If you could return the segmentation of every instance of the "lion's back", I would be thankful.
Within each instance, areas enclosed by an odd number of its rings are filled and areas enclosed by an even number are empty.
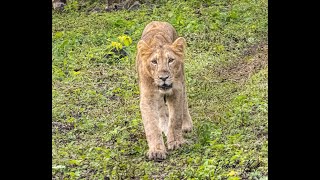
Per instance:
[[[151,43],[155,36],[159,35],[163,35],[168,42],[165,43],[172,43],[177,37],[177,33],[173,26],[170,24],[166,22],[157,21],[153,21],[146,25],[146,26],[142,34],[141,39],[147,42],[147,43]]]

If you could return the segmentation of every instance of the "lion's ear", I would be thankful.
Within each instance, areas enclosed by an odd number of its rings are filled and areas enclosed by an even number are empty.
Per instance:
[[[138,50],[149,49],[151,48],[146,44],[147,43],[143,40],[140,40],[137,45]]]
[[[183,53],[186,46],[186,40],[182,37],[177,38],[173,43],[172,46],[175,50]]]
[[[141,40],[140,40],[137,45],[138,51],[139,54],[143,56],[147,56],[151,54],[153,50],[145,41]]]

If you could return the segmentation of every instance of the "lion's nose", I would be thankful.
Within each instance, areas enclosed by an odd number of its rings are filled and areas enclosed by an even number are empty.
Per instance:
[[[166,75],[162,75],[158,77],[160,78],[159,79],[163,80],[164,81],[170,76]]]

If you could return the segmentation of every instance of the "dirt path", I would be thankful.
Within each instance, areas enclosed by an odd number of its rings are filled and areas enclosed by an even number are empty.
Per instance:
[[[253,74],[264,68],[268,65],[268,44],[259,44],[249,48],[248,50],[244,52],[242,56],[237,60],[231,61],[234,62],[226,67],[223,67],[219,66],[215,68],[214,72],[224,80],[229,80],[234,81],[241,84],[245,83],[248,78]]]

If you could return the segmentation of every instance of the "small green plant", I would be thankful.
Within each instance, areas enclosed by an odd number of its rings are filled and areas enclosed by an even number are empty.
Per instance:
[[[126,35],[121,35],[123,36],[118,36],[117,41],[111,41],[111,44],[107,45],[107,54],[104,56],[108,59],[107,63],[109,64],[113,64],[116,61],[123,58],[128,56],[128,48],[132,43],[132,38]]]
[[[111,43],[111,47],[114,48],[118,51],[120,51],[123,47],[121,43],[112,41]]]
[[[210,143],[211,137],[211,132],[212,132],[210,128],[211,128],[210,124],[209,123],[205,123],[200,126],[198,126],[198,130],[197,130],[199,141],[201,144],[202,145],[208,145]]]
[[[77,0],[69,0],[65,6],[64,5],[64,10],[68,12],[75,12],[79,9],[79,5]]]
[[[126,35],[121,35],[123,36],[119,36],[118,38],[121,44],[123,44],[123,45],[128,47],[129,46],[132,44],[132,40],[131,37],[130,37]]]

